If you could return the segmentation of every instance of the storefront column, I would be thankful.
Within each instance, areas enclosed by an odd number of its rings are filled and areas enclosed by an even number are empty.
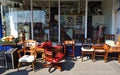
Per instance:
[[[0,40],[2,37],[2,18],[0,13]],[[2,50],[2,46],[0,44],[0,50]],[[2,10],[2,5],[1,8]]]
[[[87,19],[88,13],[87,15],[88,11],[87,13],[88,7],[88,0],[86,0],[85,5],[86,3],[85,8],[85,36],[83,37],[87,38]]]
[[[1,13],[0,16],[0,38],[2,38],[2,24]]]
[[[58,41],[60,44],[61,39],[60,41],[61,38],[60,37],[60,0],[58,0]]]
[[[2,37],[2,24],[1,13],[0,16],[0,40]]]
[[[30,3],[31,7],[31,39],[35,38],[33,36],[33,0],[30,1],[31,5]]]

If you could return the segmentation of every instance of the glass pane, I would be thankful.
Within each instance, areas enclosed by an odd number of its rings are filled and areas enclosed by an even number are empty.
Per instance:
[[[75,39],[75,42],[81,42],[81,40],[84,36],[85,26],[84,22],[85,24],[85,1],[81,0],[77,0],[79,1],[61,1],[61,14],[60,18],[61,30],[61,38],[62,42],[65,40]]]
[[[15,7],[17,6],[11,7],[9,7],[9,11],[8,10],[7,8],[2,8],[5,10],[2,12],[5,12],[3,15],[4,15],[3,18],[5,18],[5,22],[3,19],[3,24],[5,24],[7,30],[6,31],[6,35],[4,36],[8,36],[12,35],[17,38],[20,37],[21,32],[25,34],[25,39],[31,39],[32,34],[31,36],[32,31],[30,30],[32,30],[31,26],[32,28],[31,24],[32,18],[32,13],[30,7],[30,2],[26,4],[29,5],[24,7],[24,5],[20,7]],[[43,9],[40,9],[44,7],[39,8],[41,7],[37,7],[33,6],[33,36],[36,41],[41,41],[39,42],[46,40],[45,38],[44,40],[44,31],[46,28],[50,28],[48,26],[48,22],[46,20],[48,14],[48,10],[46,8],[48,8],[48,5],[47,7]],[[44,2],[43,2],[41,3],[46,3]],[[9,12],[7,12],[5,11],[7,11]]]
[[[87,37],[92,38],[92,39],[94,43],[99,43],[97,42],[101,43],[100,42],[102,43],[104,39],[103,40],[105,27],[104,24],[104,15],[102,9],[102,1],[88,1],[88,18],[87,31],[88,35],[87,33]]]
[[[33,39],[39,42],[43,42],[44,41],[49,40],[49,1],[33,1]],[[30,27],[29,29],[31,29]]]
[[[58,15],[58,1],[51,1],[50,12],[50,20],[49,24],[50,32],[50,40],[53,42],[58,42],[58,19],[55,19],[55,15]]]
[[[3,37],[8,35],[6,31],[7,30],[9,30],[9,27],[5,24],[7,24],[6,21],[7,17],[6,19],[6,13],[10,12],[9,11],[9,7],[7,6],[2,6],[1,4],[1,10],[2,22],[2,29]]]
[[[58,15],[58,1],[33,1],[33,5],[34,3],[33,8],[34,9],[40,10],[46,13],[45,14],[44,17],[42,13],[41,16],[43,17],[38,18],[43,21],[44,19],[44,22],[35,23],[34,21],[34,39],[38,40],[39,41],[45,41],[49,40],[53,42],[58,42],[58,20],[54,18],[56,17],[53,16]]]

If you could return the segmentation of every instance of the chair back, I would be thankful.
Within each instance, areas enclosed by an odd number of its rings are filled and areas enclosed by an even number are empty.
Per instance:
[[[24,52],[25,55],[26,51],[30,51],[35,51],[36,45],[37,47],[37,42],[34,40],[25,40],[24,43],[24,48],[23,46]],[[34,54],[31,52],[31,56],[32,55]]]
[[[52,45],[52,42],[50,41],[46,41],[48,42],[43,42],[41,43],[41,47],[48,50],[51,49]]]
[[[35,48],[37,44],[35,40],[26,40],[24,43],[25,47]]]
[[[74,45],[75,43],[75,41],[73,40],[65,40],[64,43],[64,45]]]
[[[91,38],[85,38],[82,42],[82,47],[86,49],[90,49],[91,47]]]
[[[113,34],[105,34],[105,40],[111,40],[115,41],[115,35]]]
[[[49,50],[45,49],[44,54],[45,52],[45,61],[50,62],[52,62],[54,57],[55,57],[56,54],[54,48],[52,48]]]

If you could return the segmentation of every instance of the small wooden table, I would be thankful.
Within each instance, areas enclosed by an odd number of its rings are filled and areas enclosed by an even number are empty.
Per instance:
[[[17,42],[16,44],[15,40],[11,41],[2,41],[0,38],[0,45],[1,45],[3,50],[5,50],[5,47],[8,46],[16,46],[14,47],[20,46],[24,43],[22,42]]]
[[[46,59],[45,58],[44,48],[38,47],[36,47],[36,52],[38,53],[42,53],[42,60]]]
[[[75,45],[75,41],[73,40],[65,40],[64,43],[64,52],[65,56],[71,56],[74,61],[75,53],[74,55]],[[71,52],[67,52],[67,46],[72,46]]]
[[[117,42],[115,45],[115,47],[113,47],[109,45],[110,47],[108,51],[106,51],[106,57],[105,55],[107,61],[108,57],[108,53],[118,53],[118,60],[120,64],[120,46]]]

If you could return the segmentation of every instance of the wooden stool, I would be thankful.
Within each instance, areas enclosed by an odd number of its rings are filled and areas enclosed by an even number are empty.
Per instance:
[[[64,43],[64,54],[72,57],[73,60],[74,58],[74,53],[75,45],[75,41],[73,40],[65,40]],[[67,49],[66,46],[72,46],[72,52],[71,53],[67,53]]]

